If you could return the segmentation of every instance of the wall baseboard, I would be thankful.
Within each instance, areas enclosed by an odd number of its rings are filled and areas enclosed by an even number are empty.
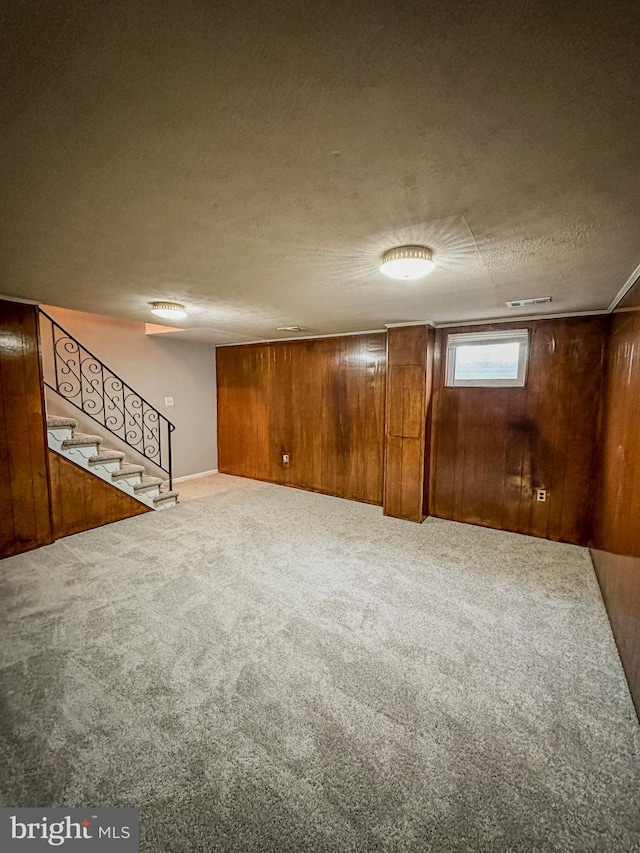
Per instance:
[[[200,478],[219,473],[218,468],[210,470],[201,472],[173,479],[173,484],[178,483]]]

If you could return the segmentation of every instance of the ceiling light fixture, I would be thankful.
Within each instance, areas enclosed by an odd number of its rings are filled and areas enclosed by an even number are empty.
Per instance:
[[[172,302],[156,301],[151,303],[151,313],[164,319],[173,320],[180,320],[187,316],[185,308],[183,304]]]
[[[293,326],[276,327],[276,331],[291,332],[297,332],[308,331],[303,327],[295,325]]]
[[[415,280],[423,277],[434,269],[431,250],[422,246],[411,245],[398,247],[390,250],[384,254],[380,269],[383,274],[391,278],[403,280]]]

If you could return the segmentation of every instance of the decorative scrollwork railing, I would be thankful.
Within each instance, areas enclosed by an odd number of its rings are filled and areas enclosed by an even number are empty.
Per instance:
[[[168,475],[170,489],[172,486],[172,460],[171,437],[175,427],[171,422],[44,311],[39,309],[41,319],[45,376],[46,385]],[[44,333],[46,325],[50,325],[50,337]],[[50,351],[46,348],[50,339]]]

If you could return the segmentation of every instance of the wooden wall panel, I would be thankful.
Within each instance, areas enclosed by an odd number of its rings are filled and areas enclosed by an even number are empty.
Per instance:
[[[600,461],[595,492],[594,518],[591,554],[617,644],[637,710],[640,716],[640,306],[640,288],[637,283],[625,299],[625,310],[613,315],[608,343],[600,450]]]
[[[640,309],[640,286],[637,279],[635,284],[631,287],[617,305],[615,312],[615,316],[624,311],[635,311]]]
[[[36,310],[35,306],[0,300],[0,472],[0,557],[5,557],[41,546],[52,541],[47,464],[47,452]]]
[[[584,545],[588,542],[590,527],[590,500],[596,444],[596,434],[603,376],[603,357],[607,320],[604,316],[494,325],[437,330],[436,340],[437,353],[433,407],[430,510],[435,516]],[[529,369],[526,388],[449,388],[444,385],[444,357],[447,334],[509,328],[531,328]],[[547,502],[535,502],[535,489],[547,488]]]
[[[386,403],[386,435],[385,460],[384,514],[418,522],[423,520],[425,503],[425,462],[427,423],[431,393],[434,330],[427,326],[408,326],[389,329],[388,334],[388,373]]]
[[[331,338],[217,348],[219,471],[298,487],[376,504],[382,503],[384,410],[386,365],[386,334],[377,333]],[[290,465],[282,463],[282,453],[290,453]]]
[[[153,511],[148,507],[63,457],[49,449],[49,460],[54,538],[57,539],[130,517]]]

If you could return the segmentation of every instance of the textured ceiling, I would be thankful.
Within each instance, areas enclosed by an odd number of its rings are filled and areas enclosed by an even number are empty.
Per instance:
[[[380,328],[386,323],[426,320],[441,322],[521,315],[503,305],[509,299],[552,295],[551,313],[605,309],[640,261],[639,9],[637,3],[392,2],[375,0],[216,3],[126,0],[24,0],[7,5],[2,24],[2,234],[0,240],[0,293],[73,308],[147,320],[150,300],[172,298],[187,304],[189,337],[224,342],[278,337],[274,327],[297,324],[317,334]],[[420,282],[394,282],[379,274],[379,258],[386,249],[410,241],[432,247],[438,269]]]

